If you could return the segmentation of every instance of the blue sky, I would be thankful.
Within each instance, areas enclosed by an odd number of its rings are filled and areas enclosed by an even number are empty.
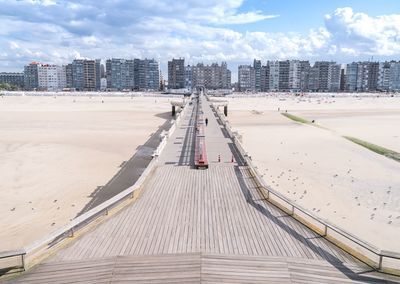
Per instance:
[[[164,72],[167,60],[173,57],[185,57],[187,63],[227,61],[235,77],[238,64],[249,63],[255,58],[259,58],[263,61],[278,59],[309,59],[311,62],[324,59],[345,63],[355,60],[378,59],[400,59],[400,0],[220,0],[188,0],[184,1],[168,0],[33,0],[0,0],[0,71],[21,71],[24,65],[31,61],[39,61],[47,63],[65,64],[76,58],[154,58],[159,60]]]

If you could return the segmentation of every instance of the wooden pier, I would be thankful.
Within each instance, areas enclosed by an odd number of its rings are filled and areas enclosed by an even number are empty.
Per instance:
[[[158,159],[158,166],[147,182],[138,200],[96,227],[78,238],[33,269],[6,283],[290,283],[397,283],[398,279],[372,272],[370,268],[306,227],[276,207],[265,201],[247,167],[241,163],[240,157],[231,158],[237,154],[231,139],[211,108],[208,101],[201,96],[203,119],[208,118],[208,126],[203,128],[208,159],[208,170],[197,170],[193,168],[196,158],[195,144],[197,120],[194,105],[187,105],[189,109]]]

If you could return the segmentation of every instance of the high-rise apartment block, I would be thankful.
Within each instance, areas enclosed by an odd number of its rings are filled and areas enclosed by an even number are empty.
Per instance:
[[[309,75],[311,67],[309,61],[301,61],[299,62],[300,66],[300,90],[303,91],[307,91],[309,87]]]
[[[24,73],[8,72],[0,72],[0,84],[7,84],[14,87],[18,89],[22,89],[24,86]]]
[[[37,90],[39,86],[38,77],[38,66],[41,64],[37,62],[33,62],[24,67],[24,85],[26,90]]]
[[[301,66],[300,61],[296,60],[291,60],[289,63],[289,90],[298,91],[302,90],[301,89]]]
[[[160,76],[159,65],[157,61],[153,59],[143,59],[145,60],[138,59],[134,59],[134,82],[136,90],[149,91],[158,91],[160,87]]]
[[[181,59],[172,59],[172,61],[168,61],[168,88],[171,89],[181,89],[185,88],[185,68],[184,59],[179,58]]]
[[[288,91],[290,90],[289,85],[289,79],[290,61],[288,60],[284,60],[286,61],[279,61],[279,76],[278,85],[279,90],[284,91]]]
[[[338,91],[340,87],[340,82],[341,66],[333,62],[321,61],[316,63],[311,68],[309,61],[292,60],[276,61],[267,61],[267,65],[259,67],[262,61],[254,60],[253,66],[247,65],[240,65],[238,69],[238,80],[239,90],[244,91],[291,91],[295,92],[312,90],[313,91]],[[257,69],[260,69],[259,87],[258,88]]]
[[[91,91],[100,90],[100,59],[95,60],[75,59],[72,63],[72,88],[78,91]]]
[[[322,61],[317,61],[310,69],[308,81],[308,90],[312,91],[325,92],[329,91],[334,92],[339,91],[340,88],[341,68],[340,64],[336,64],[336,62]]]
[[[220,66],[218,63],[213,63],[210,65],[204,65],[203,63],[199,63],[191,68],[192,70],[192,88],[200,87],[204,87],[210,89],[226,89],[230,88],[231,84],[231,71],[227,67],[226,62],[222,62]]]
[[[38,67],[38,89],[48,91],[56,91],[61,90],[66,87],[66,78],[65,67],[63,66],[44,64],[40,64]]]
[[[269,77],[266,78],[266,81],[269,81],[269,91],[278,91],[279,89],[279,61],[268,61],[267,65],[269,68]]]
[[[389,87],[389,91],[400,91],[400,62],[391,62],[390,65],[390,72]]]
[[[390,65],[392,65],[388,62],[380,62],[379,65],[378,85],[378,90],[384,91],[388,91],[389,90],[390,82]]]
[[[266,66],[262,66],[261,68],[260,77],[260,88],[262,92],[270,91],[269,90],[269,84],[270,70],[270,66],[267,64]]]
[[[373,62],[367,61],[369,62],[353,62],[346,65],[346,74],[345,78],[346,84],[345,83],[346,88],[345,89],[352,92],[357,91],[362,92],[382,90],[388,90],[389,86],[390,68],[390,63],[385,63]]]
[[[112,90],[134,90],[135,86],[134,77],[134,60],[116,59],[108,59],[106,62],[106,69],[107,89]]]
[[[193,67],[189,65],[188,65],[186,66],[185,67],[184,74],[185,86],[184,84],[185,89],[190,90],[192,90],[193,82]]]
[[[71,89],[73,88],[73,71],[72,64],[68,64],[65,66],[66,78],[66,88]]]
[[[356,92],[373,92],[377,91],[392,92],[400,92],[400,61],[375,62],[371,61],[355,62],[341,65],[331,61],[317,61],[312,65],[307,60],[279,60],[267,61],[264,66],[259,59],[254,59],[252,65],[239,65],[238,70],[238,81],[234,89],[242,91],[261,92],[277,91],[286,92],[337,92],[341,91]],[[0,83],[5,83],[27,90],[41,90],[48,91],[68,90],[85,91],[110,90],[129,90],[156,91],[165,88],[158,62],[153,59],[113,59],[106,60],[106,69],[101,60],[75,59],[69,64],[62,66],[33,62],[25,66],[23,73],[0,73]],[[190,90],[202,87],[209,89],[231,89],[231,71],[227,68],[227,62],[207,64],[199,63],[192,66],[184,64],[184,59],[180,58],[168,61],[168,88],[173,89],[185,89]]]
[[[254,59],[253,64],[254,71],[255,75],[255,90],[257,91],[261,91],[261,68],[262,70],[261,60],[258,60]]]
[[[255,70],[253,66],[249,65],[239,65],[238,70],[238,81],[239,89],[241,92],[248,91],[256,91],[256,82]]]

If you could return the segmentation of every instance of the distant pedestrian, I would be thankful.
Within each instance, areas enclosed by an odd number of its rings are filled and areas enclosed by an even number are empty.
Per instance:
[[[208,118],[206,118],[205,121],[206,127],[208,124]]]

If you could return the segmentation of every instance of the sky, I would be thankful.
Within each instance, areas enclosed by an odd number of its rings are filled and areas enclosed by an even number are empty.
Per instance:
[[[159,61],[165,78],[167,61],[174,57],[184,57],[186,64],[206,63],[227,61],[235,82],[238,64],[249,64],[256,58],[262,61],[284,59],[331,60],[341,63],[363,60],[400,60],[400,0],[211,0],[45,0],[0,0],[0,71],[22,71],[24,65],[32,61],[56,64],[66,64],[77,58],[154,58]]]

